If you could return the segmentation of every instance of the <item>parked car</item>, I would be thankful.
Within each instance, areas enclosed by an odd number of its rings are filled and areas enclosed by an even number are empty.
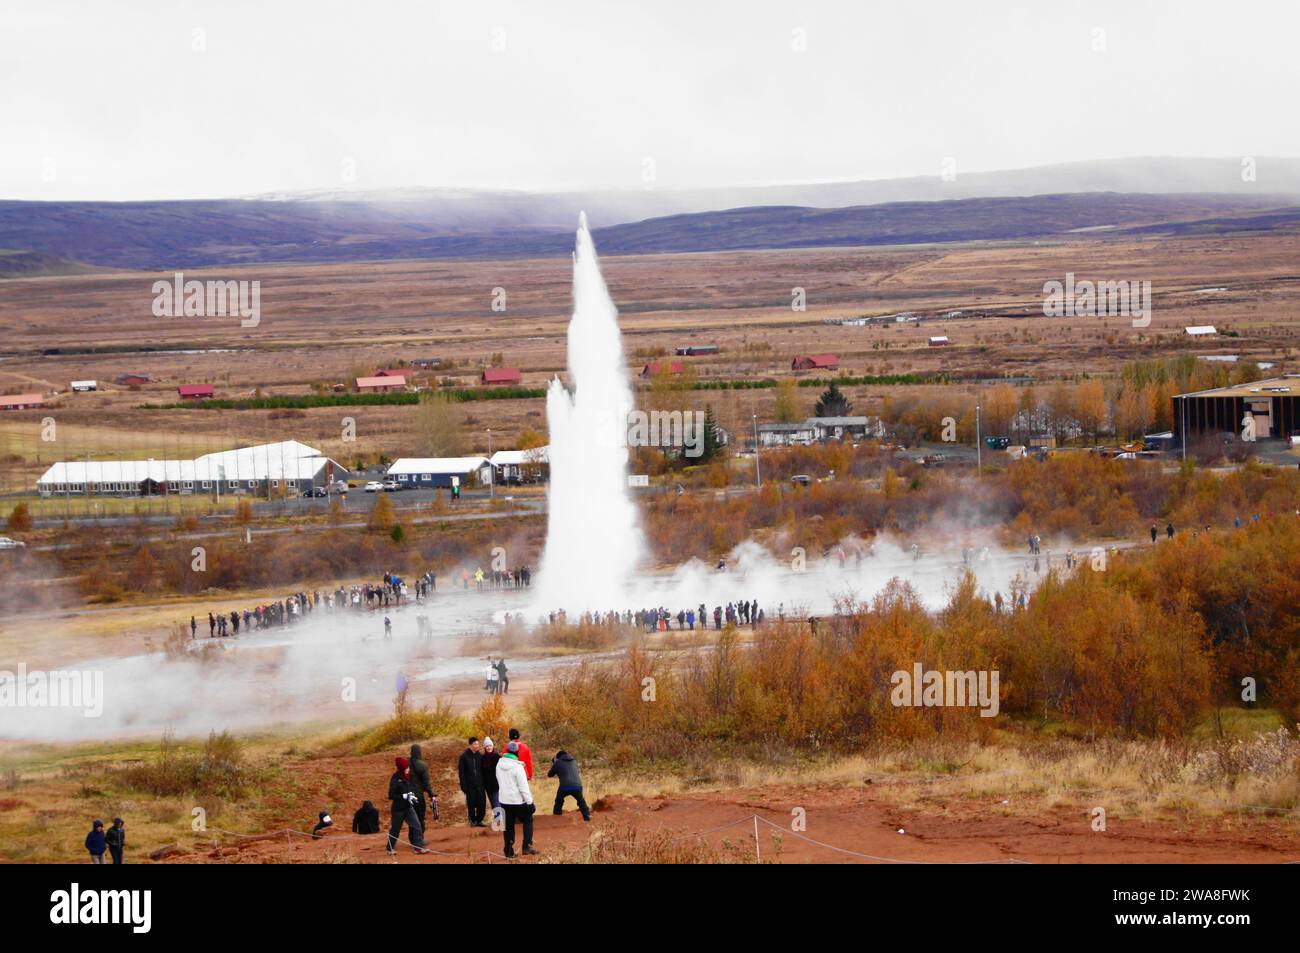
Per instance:
[[[377,481],[370,481],[365,484],[364,492],[371,493],[382,491],[386,488],[383,482]]]
[[[325,497],[329,494],[325,487],[314,487],[306,490],[302,493],[302,497],[307,498],[320,498]]]
[[[328,488],[329,492],[341,493],[345,493],[349,490],[349,486],[347,482],[342,480],[337,480],[330,484]]]
[[[811,484],[811,478],[807,475],[799,474],[791,477],[791,482],[798,485],[807,486]]]
[[[386,492],[397,492],[402,488],[398,482],[394,480],[385,480],[382,485],[382,489]]]
[[[7,537],[0,537],[0,550],[7,549],[12,549],[25,548],[26,543]]]

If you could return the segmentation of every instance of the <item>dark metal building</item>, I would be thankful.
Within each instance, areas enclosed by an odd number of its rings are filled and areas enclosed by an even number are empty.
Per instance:
[[[1285,438],[1300,432],[1300,374],[1263,380],[1175,396],[1173,400],[1173,423],[1175,442],[1182,442],[1185,427],[1187,440],[1223,433],[1242,434],[1247,414],[1252,418],[1256,439]]]

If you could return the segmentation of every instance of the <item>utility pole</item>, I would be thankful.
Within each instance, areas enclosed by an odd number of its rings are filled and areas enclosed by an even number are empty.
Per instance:
[[[976,438],[977,460],[977,476],[982,477],[982,453],[981,430],[981,410],[978,398],[975,409],[976,423]]]
[[[755,449],[755,472],[756,488],[761,489],[761,477],[759,443],[757,427],[757,418],[755,413],[752,416],[753,421]]]
[[[492,441],[490,428],[487,428],[489,475],[490,498],[494,499],[495,481],[495,470],[491,460],[492,454]]]
[[[1186,462],[1186,418],[1185,409],[1186,407],[1185,398],[1179,397],[1180,419],[1180,430],[1182,450],[1182,461]]]

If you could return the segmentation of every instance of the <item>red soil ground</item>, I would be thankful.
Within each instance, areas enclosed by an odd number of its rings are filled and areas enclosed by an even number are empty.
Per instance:
[[[570,800],[562,817],[550,815],[555,783],[538,776],[531,785],[539,806],[534,839],[541,854],[515,863],[575,859],[592,838],[609,837],[621,845],[632,839],[679,845],[683,852],[703,843],[720,859],[754,861],[756,815],[763,862],[828,863],[1276,863],[1300,861],[1300,835],[1289,820],[1263,817],[1243,820],[1233,817],[1151,822],[1110,818],[1106,833],[1093,832],[1085,812],[1065,808],[1025,816],[996,803],[962,800],[923,810],[900,809],[881,796],[879,786],[787,785],[658,797],[611,796],[596,803],[591,824],[584,824]],[[365,798],[376,802],[386,831],[388,806],[384,797],[395,751],[362,756],[319,757],[293,767],[297,788],[318,793],[323,804],[337,804],[334,829],[317,840],[307,837],[311,824],[298,811],[258,835],[241,837],[210,830],[206,839],[159,860],[171,863],[387,863],[384,834],[361,837],[350,834],[351,813]],[[426,854],[415,854],[405,840],[399,848],[397,863],[503,863],[501,835],[488,829],[468,829],[454,774],[459,745],[442,742],[424,746],[443,816],[426,831]],[[790,830],[793,808],[806,810],[806,829],[796,834]]]

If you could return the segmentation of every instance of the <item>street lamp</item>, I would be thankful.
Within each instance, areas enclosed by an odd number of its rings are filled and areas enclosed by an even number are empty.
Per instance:
[[[760,450],[757,427],[757,417],[755,412],[752,416],[754,432],[755,450],[755,470],[756,488],[761,488]]]
[[[1180,431],[1182,450],[1182,461],[1186,462],[1186,400],[1183,396],[1179,398],[1180,422]]]
[[[492,454],[492,441],[490,428],[487,428],[487,432],[489,472],[490,497],[494,499],[495,479],[495,470],[491,460]]]

